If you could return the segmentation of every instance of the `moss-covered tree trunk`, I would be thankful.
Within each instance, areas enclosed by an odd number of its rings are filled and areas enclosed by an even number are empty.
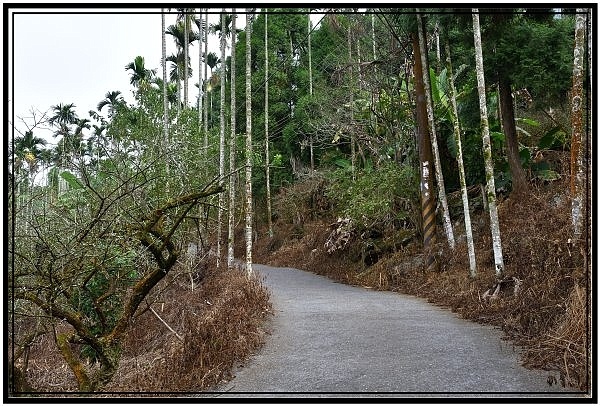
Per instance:
[[[229,157],[229,168],[230,172],[229,179],[229,194],[228,217],[228,243],[227,264],[230,270],[234,265],[234,250],[235,220],[234,216],[235,210],[235,178],[233,175],[235,171],[236,147],[236,101],[235,94],[236,86],[235,64],[236,28],[236,18],[235,9],[232,9],[231,30],[231,70],[230,77],[231,89],[230,128]]]
[[[311,43],[312,25],[310,17],[310,9],[309,7],[307,16],[308,24],[308,59],[309,81],[309,95],[312,96],[313,94],[313,87],[312,64],[312,54]],[[309,134],[309,139],[310,159],[311,171],[315,171],[314,160],[314,151],[313,134]],[[265,27],[265,36],[266,34],[266,25]],[[266,43],[266,36],[265,38],[265,45]]]
[[[223,182],[225,167],[225,93],[226,74],[225,63],[226,58],[225,54],[226,46],[226,26],[225,9],[223,8],[221,15],[220,49],[221,53],[220,91],[220,126],[219,149],[219,181]],[[221,266],[222,246],[222,239],[224,196],[220,194],[218,199],[217,222],[216,263],[217,268]]]
[[[189,16],[187,13],[187,9],[183,8],[184,28],[184,76],[183,80],[184,86],[184,105],[187,109],[188,105],[188,89],[189,77],[188,79],[189,71],[189,62],[188,64],[189,56],[189,30],[190,32],[189,23]]]
[[[351,169],[352,179],[355,180],[356,178],[356,140],[354,128],[354,92],[352,57],[352,46],[351,29],[349,23],[348,27],[347,38],[348,55],[349,73],[349,84],[348,89],[349,95],[350,117],[350,123],[349,127],[350,132],[351,154]]]
[[[496,201],[493,162],[490,139],[485,87],[483,60],[482,51],[481,36],[478,9],[472,9],[475,51],[477,84],[479,97],[481,127],[486,178],[486,191],[490,221],[495,269],[495,274],[497,278],[501,277],[504,271],[504,267],[499,222]]]
[[[207,86],[205,86],[203,95],[204,99],[204,109],[203,113],[204,117],[203,123],[204,137],[204,149],[206,155],[208,152],[208,104],[209,106],[208,97],[208,92]],[[207,61],[208,57],[208,28],[204,30],[204,76],[208,86],[208,65]],[[208,24],[208,14],[206,11],[204,20],[206,28],[207,28]]]
[[[477,271],[472,229],[470,216],[468,195],[462,151],[460,128],[456,98],[456,91],[454,82],[449,41],[446,40],[445,48],[446,56],[446,63],[447,73],[450,90],[450,99],[452,107],[452,115],[454,135],[457,150],[457,154],[456,158],[459,170],[459,178],[462,194],[465,229],[469,261],[470,277],[475,278]]]
[[[251,84],[251,44],[252,22],[252,9],[246,9],[246,79],[246,143],[245,147],[246,161],[246,177],[245,182],[246,196],[245,219],[246,264],[246,271],[249,276],[253,274],[252,263],[252,220],[253,216],[252,195],[252,159],[253,155],[252,146],[252,112],[251,93],[252,89]]]

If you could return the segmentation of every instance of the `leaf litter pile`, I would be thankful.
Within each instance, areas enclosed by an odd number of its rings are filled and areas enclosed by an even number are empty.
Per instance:
[[[358,246],[361,242],[357,236],[342,250],[328,254],[325,244],[332,233],[331,224],[317,214],[302,224],[302,233],[298,233],[298,226],[282,223],[276,224],[275,238],[258,242],[256,259],[275,266],[291,266],[327,276],[341,282],[381,290],[390,290],[423,297],[432,303],[449,308],[464,318],[501,328],[508,339],[522,348],[522,362],[525,367],[548,370],[548,385],[560,385],[585,391],[590,388],[590,279],[588,260],[591,248],[586,235],[577,241],[573,241],[570,214],[570,199],[564,191],[569,189],[564,182],[534,184],[525,197],[500,199],[498,205],[505,270],[502,280],[496,280],[488,213],[480,208],[472,214],[477,270],[475,279],[469,279],[469,262],[463,224],[455,223],[454,232],[458,237],[454,252],[448,247],[442,227],[438,226],[437,240],[439,272],[424,272],[421,246],[417,236],[412,242],[380,257],[374,265],[366,264]]]
[[[271,311],[268,291],[256,277],[249,278],[240,270],[213,271],[205,261],[195,268],[195,274],[176,271],[174,276],[157,286],[157,291],[151,299],[141,305],[133,324],[123,344],[122,357],[115,378],[98,396],[125,396],[124,391],[149,396],[162,396],[160,392],[181,392],[182,394],[207,390],[220,382],[231,378],[233,369],[240,365],[263,344],[267,332],[263,329]],[[36,392],[71,393],[78,389],[72,373],[55,347],[51,333],[38,338],[29,353],[28,383]],[[192,288],[192,277],[201,280]]]

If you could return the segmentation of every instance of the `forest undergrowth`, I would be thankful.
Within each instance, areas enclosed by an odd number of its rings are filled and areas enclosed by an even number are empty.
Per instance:
[[[508,284],[518,278],[519,290],[514,294],[514,282],[508,290],[503,287],[494,297],[486,297],[486,292],[498,282],[494,275],[494,262],[488,214],[481,207],[472,214],[473,228],[478,275],[473,279],[469,279],[469,265],[464,227],[459,220],[455,225],[455,235],[459,235],[456,248],[452,251],[446,242],[442,227],[438,226],[439,271],[426,273],[422,265],[422,247],[417,237],[407,244],[398,245],[393,252],[382,253],[371,266],[365,263],[365,255],[359,254],[364,243],[359,236],[352,237],[344,249],[328,254],[325,244],[336,224],[336,218],[324,213],[299,213],[302,223],[292,224],[281,221],[275,222],[275,236],[270,239],[264,231],[256,247],[255,260],[275,266],[289,266],[324,275],[341,282],[373,289],[394,291],[425,298],[433,304],[449,308],[462,317],[479,323],[492,325],[502,329],[505,339],[522,348],[522,362],[525,367],[548,370],[548,384],[588,390],[590,383],[589,345],[590,341],[590,276],[585,258],[586,242],[571,240],[570,205],[566,182],[532,183],[529,192],[517,198],[509,196],[498,203],[505,265],[504,281]],[[315,202],[313,195],[307,202]],[[311,210],[308,203],[303,209]]]
[[[268,292],[256,277],[248,278],[245,272],[238,270],[214,271],[211,263],[204,259],[194,267],[194,273],[173,272],[178,275],[162,282],[157,288],[151,304],[143,305],[123,343],[122,356],[117,372],[110,384],[95,396],[174,396],[204,391],[224,380],[231,378],[233,369],[241,364],[262,345],[268,333],[264,329],[271,310]],[[51,392],[60,397],[77,391],[77,385],[72,373],[54,344],[52,334],[45,334],[31,347],[27,380],[32,390],[42,395]],[[194,278],[198,281],[193,288],[190,278]]]

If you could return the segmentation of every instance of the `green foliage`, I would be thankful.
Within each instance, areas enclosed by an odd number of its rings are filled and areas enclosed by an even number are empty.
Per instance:
[[[409,9],[410,13],[402,13],[407,9],[395,9],[396,13],[388,16],[388,18],[394,22],[394,25],[404,32],[409,33],[418,33],[417,17],[416,19],[415,9]]]
[[[481,134],[477,131],[465,131],[464,138],[462,145],[463,149],[463,158],[464,162],[466,183],[467,185],[480,184],[485,184],[485,171],[483,155]]]
[[[400,166],[390,160],[376,170],[364,171],[357,175],[356,181],[352,180],[350,171],[346,168],[336,170],[330,173],[326,195],[333,203],[334,209],[339,216],[351,219],[353,223],[360,229],[410,223],[415,216],[403,202],[413,202],[418,201],[418,176],[410,166]]]
[[[138,254],[133,247],[128,247],[127,241],[122,241],[123,245],[112,242],[100,241],[94,250],[104,256],[91,258],[85,266],[85,272],[90,276],[85,283],[74,288],[71,298],[71,304],[73,308],[85,317],[91,332],[98,337],[105,334],[114,328],[122,313],[123,300],[126,295],[126,290],[137,280],[138,274],[136,261]],[[98,361],[98,355],[94,349],[88,345],[84,345],[81,350],[81,355],[93,363]]]
[[[571,86],[572,64],[573,52],[572,48],[573,38],[573,20],[569,18],[553,19],[543,22],[536,21],[520,15],[514,15],[511,20],[500,33],[496,33],[497,37],[493,39],[483,40],[488,47],[494,47],[495,51],[484,54],[487,66],[508,76],[511,80],[515,89],[527,88],[533,97],[533,101],[539,105],[546,105],[557,102],[564,98]]]
[[[555,126],[547,132],[541,138],[538,143],[538,147],[541,149],[563,149],[568,144],[569,140],[568,136],[560,126]]]
[[[551,166],[548,162],[542,159],[534,159],[534,156],[542,157],[544,153],[550,150],[564,150],[568,145],[569,140],[562,127],[556,126],[547,131],[539,140],[537,146],[522,146],[519,153],[523,167],[529,170],[534,178],[544,181],[552,181],[560,179],[561,175],[555,170]]]
[[[62,177],[67,182],[68,186],[72,189],[81,189],[85,186],[76,178],[76,176],[71,173],[67,171],[64,171],[60,173],[60,177]]]
[[[542,164],[538,164],[534,172],[536,177],[544,181],[554,181],[559,179],[562,177],[556,171],[549,169],[548,170],[549,166],[548,164],[544,162],[542,167]]]

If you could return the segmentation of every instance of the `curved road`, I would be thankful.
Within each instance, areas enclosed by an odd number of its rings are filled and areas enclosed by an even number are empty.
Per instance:
[[[461,319],[449,311],[434,306],[421,299],[391,292],[379,292],[337,283],[318,275],[294,269],[255,265],[255,269],[264,279],[264,285],[269,288],[275,312],[265,346],[243,367],[234,372],[235,378],[216,389],[220,396],[317,396],[388,396],[401,397],[524,396],[573,396],[559,386],[546,383],[550,372],[528,370],[520,365],[518,351],[508,342],[501,340],[502,333],[498,330]]]

